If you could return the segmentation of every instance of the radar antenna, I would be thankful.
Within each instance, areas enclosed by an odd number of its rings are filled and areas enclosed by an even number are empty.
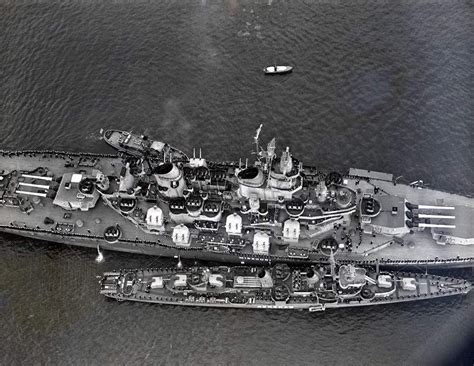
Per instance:
[[[271,159],[273,158],[275,154],[276,144],[276,140],[274,137],[267,145],[267,156],[270,160]]]

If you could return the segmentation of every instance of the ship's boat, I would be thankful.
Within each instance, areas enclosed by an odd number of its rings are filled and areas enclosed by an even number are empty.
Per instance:
[[[263,69],[264,73],[267,74],[286,74],[292,72],[293,68],[292,66],[285,66],[271,65],[273,66],[268,66]]]
[[[313,312],[333,308],[376,305],[431,299],[468,293],[472,285],[466,280],[415,273],[390,272],[358,267],[351,264],[339,265],[333,264],[302,267],[291,267],[286,264],[278,264],[272,267],[227,266],[213,267],[192,267],[184,269],[146,269],[122,270],[104,273],[100,281],[100,293],[112,299],[164,304],[229,308],[268,309],[305,309]]]
[[[260,264],[282,262],[306,264],[327,261],[331,251],[337,260],[348,261],[361,265],[378,265],[386,267],[415,266],[467,267],[474,265],[474,199],[425,187],[420,181],[404,184],[398,181],[390,174],[354,169],[344,173],[322,171],[298,160],[287,147],[277,152],[275,138],[265,148],[259,145],[258,132],[254,139],[257,151],[254,162],[219,162],[206,160],[201,154],[190,157],[168,144],[123,131],[109,130],[102,133],[106,142],[120,154],[98,154],[56,151],[0,151],[0,231],[50,241],[110,250],[226,262],[236,264]]]
[[[180,160],[184,161],[188,160],[187,155],[181,151],[163,142],[150,139],[144,135],[137,135],[129,132],[111,129],[105,131],[101,129],[101,134],[104,141],[115,149],[124,153],[136,156],[142,156],[147,155],[151,158],[155,158],[162,161],[169,160]]]

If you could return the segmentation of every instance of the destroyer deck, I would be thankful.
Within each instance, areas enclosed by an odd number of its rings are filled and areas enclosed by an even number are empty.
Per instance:
[[[339,266],[332,262],[329,266],[291,267],[284,265],[276,265],[272,268],[234,267],[194,267],[179,270],[169,269],[145,269],[113,271],[105,273],[100,282],[101,286],[100,293],[108,297],[121,301],[132,301],[174,305],[258,309],[306,309],[312,311],[320,311],[331,308],[377,305],[430,299],[469,293],[472,284],[464,280],[445,277],[408,273],[379,272],[350,265]]]

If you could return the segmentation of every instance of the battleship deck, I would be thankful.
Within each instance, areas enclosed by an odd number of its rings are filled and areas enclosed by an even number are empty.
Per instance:
[[[0,230],[29,237],[69,244],[91,247],[100,246],[106,249],[155,255],[174,256],[179,255],[190,258],[227,261],[234,263],[256,263],[276,261],[302,262],[313,261],[326,261],[329,255],[318,249],[317,244],[320,240],[317,230],[303,230],[299,241],[293,244],[283,243],[270,246],[268,254],[253,253],[251,242],[254,229],[266,226],[248,222],[244,223],[249,230],[243,232],[241,239],[246,245],[236,248],[223,245],[228,240],[224,226],[212,233],[193,231],[191,243],[185,247],[174,244],[169,230],[159,235],[144,231],[134,221],[100,201],[88,211],[75,210],[71,211],[58,207],[47,197],[28,197],[25,209],[19,210],[20,203],[11,201],[9,194],[20,188],[28,191],[30,185],[43,185],[66,174],[89,173],[94,169],[99,170],[106,176],[119,177],[123,168],[123,158],[115,155],[25,151],[27,152],[3,152],[0,156],[0,167],[5,173],[16,171],[17,176],[2,191],[4,203],[0,210]],[[471,266],[474,258],[474,245],[439,245],[434,241],[431,233],[427,231],[415,231],[400,238],[364,232],[354,223],[347,227],[337,224],[329,231],[340,242],[349,239],[352,244],[339,249],[334,248],[336,257],[341,261],[353,261],[359,263],[378,263],[389,266],[410,264],[434,266]],[[472,214],[474,210],[474,200],[459,195],[424,189],[418,189],[385,180],[388,176],[356,177],[352,175],[345,178],[345,185],[357,192],[359,197],[378,189],[377,195],[388,195],[427,205],[452,205],[462,212],[465,224],[460,227],[466,237],[473,237]],[[104,239],[104,231],[113,226],[120,226],[121,236],[114,244]],[[37,169],[42,169],[43,178],[29,178],[28,175],[39,174]],[[162,206],[166,213],[166,206]]]

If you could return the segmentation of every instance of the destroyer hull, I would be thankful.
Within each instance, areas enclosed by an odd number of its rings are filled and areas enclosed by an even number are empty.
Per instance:
[[[272,267],[227,266],[213,267],[194,267],[187,269],[134,269],[105,272],[100,282],[102,295],[120,301],[131,301],[171,305],[225,308],[322,311],[327,309],[355,307],[407,302],[467,294],[471,289],[471,284],[467,280],[423,274],[374,270],[366,267],[358,267],[354,264],[340,265],[332,261],[329,265],[291,266],[284,264],[277,264]]]
[[[397,304],[418,301],[424,301],[462,295],[466,295],[470,290],[463,290],[455,293],[439,295],[435,297],[426,298],[414,295],[414,298],[406,298],[390,300],[385,300],[381,299],[374,302],[367,302],[361,303],[357,302],[349,303],[325,304],[324,308],[319,307],[318,304],[305,304],[283,305],[252,305],[230,304],[208,303],[188,302],[182,301],[170,302],[141,298],[123,298],[111,295],[103,295],[109,298],[121,302],[126,301],[164,305],[196,307],[214,308],[227,309],[231,308],[238,309],[263,310],[307,310],[311,312],[320,312],[328,309],[364,307],[367,306]]]

